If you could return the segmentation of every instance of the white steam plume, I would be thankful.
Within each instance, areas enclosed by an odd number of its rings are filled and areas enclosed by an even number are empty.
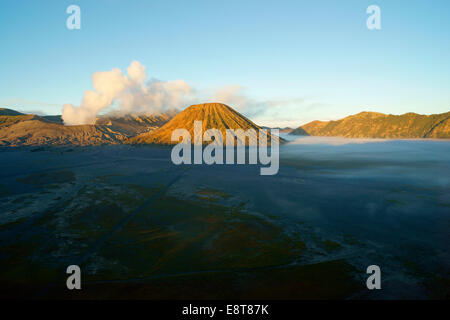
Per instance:
[[[105,110],[116,101],[119,107],[118,112],[125,114],[129,113],[144,114],[151,114],[163,112],[172,108],[177,108],[187,103],[194,92],[192,88],[189,84],[182,80],[169,81],[165,82],[154,79],[145,84],[146,77],[145,66],[137,61],[133,61],[127,69],[127,75],[123,74],[121,70],[117,68],[107,71],[97,72],[93,74],[92,79],[94,90],[86,90],[82,102],[81,106],[75,106],[71,104],[64,104],[62,114],[63,121],[67,125],[94,124],[97,116],[100,111]]]

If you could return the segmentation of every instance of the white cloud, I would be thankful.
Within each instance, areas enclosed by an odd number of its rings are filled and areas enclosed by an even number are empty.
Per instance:
[[[66,125],[93,124],[99,112],[107,109],[116,101],[119,108],[118,113],[144,113],[148,114],[159,113],[172,108],[177,108],[189,102],[190,98],[194,92],[193,88],[183,80],[178,80],[165,82],[153,79],[146,83],[146,68],[139,61],[133,61],[127,69],[127,75],[123,74],[121,70],[117,68],[107,71],[95,72],[92,77],[94,90],[86,90],[80,106],[75,106],[71,104],[66,104],[63,106],[62,117]]]
[[[127,70],[127,74],[123,74],[121,70],[117,68],[107,71],[94,72],[92,80],[94,90],[86,90],[80,106],[65,104],[63,108],[62,117],[66,125],[93,124],[100,112],[113,111],[117,114],[151,114],[160,113],[172,109],[181,109],[193,103],[214,102],[225,103],[246,116],[259,125],[272,126],[286,126],[297,127],[301,124],[314,120],[314,111],[325,105],[314,101],[310,98],[300,97],[292,99],[274,100],[260,100],[252,98],[245,93],[245,87],[238,85],[230,85],[219,88],[212,94],[206,94],[196,90],[189,84],[183,80],[165,81],[154,79],[147,80],[146,67],[137,61],[132,61]],[[117,109],[112,108],[113,104]]]
[[[274,127],[297,127],[301,124],[315,120],[314,113],[328,105],[314,101],[314,99],[306,97],[298,97],[290,99],[257,100],[248,96],[245,92],[245,88],[239,85],[231,85],[222,87],[213,94],[210,100],[227,104],[231,106],[246,116],[259,125]]]

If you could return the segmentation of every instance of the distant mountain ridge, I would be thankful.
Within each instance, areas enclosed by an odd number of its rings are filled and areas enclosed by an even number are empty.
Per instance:
[[[113,144],[120,144],[129,138],[138,134],[155,130],[171,119],[173,113],[162,113],[157,115],[147,116],[143,115],[111,116],[102,116],[97,119],[95,125],[87,125],[65,126],[62,121],[61,116],[40,116],[32,114],[24,114],[10,109],[0,108],[0,146],[44,145],[79,145],[83,146],[90,145]]]
[[[24,115],[23,113],[10,109],[4,108],[0,108],[0,116],[13,116]]]
[[[164,125],[166,123],[178,112],[172,110],[171,112],[155,114],[156,115],[136,115],[132,114],[124,115],[101,116],[97,118],[95,124],[100,125],[108,126],[110,129],[118,131],[130,137],[143,133],[153,131]]]
[[[220,129],[225,140],[226,134],[226,129],[258,130],[266,127],[260,127],[230,107],[220,103],[205,103],[191,106],[178,113],[174,111],[153,115],[109,115],[99,116],[94,125],[64,126],[60,115],[44,116],[26,114],[10,109],[0,108],[0,146],[47,145],[93,145],[129,143],[136,144],[175,144],[179,142],[171,141],[172,130],[184,128],[188,130],[193,138],[193,125],[195,120],[202,120],[202,132],[212,128]],[[335,121],[313,121],[294,130],[289,134],[296,135],[327,136],[336,136],[352,138],[437,138],[450,139],[450,112],[430,115],[421,115],[413,113],[408,113],[401,115],[389,115],[373,112],[363,112]],[[284,132],[289,132],[290,128],[282,128]],[[246,141],[242,142],[247,145]]]
[[[268,130],[275,129],[279,130],[279,133],[289,133],[293,131],[295,129],[288,127],[272,127],[262,126],[261,128]]]
[[[387,115],[382,113],[372,112],[362,112],[355,115],[352,115],[339,120],[331,121],[313,121],[297,128],[289,134],[294,135],[329,136],[335,136],[351,138],[446,138],[450,138],[450,112],[440,114],[424,115],[413,113],[408,113],[401,115]]]

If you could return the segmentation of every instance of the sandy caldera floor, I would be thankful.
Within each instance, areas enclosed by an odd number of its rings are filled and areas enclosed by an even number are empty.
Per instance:
[[[57,147],[0,149],[0,195],[2,206],[0,214],[0,296],[8,298],[127,299],[312,299],[421,299],[449,297],[449,271],[450,153],[449,142],[392,141],[367,144],[299,143],[280,147],[280,172],[273,176],[259,176],[259,165],[198,165],[174,166],[170,160],[170,147],[107,146],[77,148]],[[80,265],[82,272],[82,290],[66,290],[66,267],[73,264]],[[366,289],[366,267],[374,264],[380,266],[382,274],[382,290]]]

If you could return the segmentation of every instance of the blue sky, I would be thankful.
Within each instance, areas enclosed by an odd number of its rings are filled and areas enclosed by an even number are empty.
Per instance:
[[[242,85],[246,97],[254,102],[281,101],[293,101],[255,117],[263,124],[286,125],[302,124],[314,119],[334,119],[365,110],[396,114],[414,112],[428,114],[450,111],[450,1],[381,1],[377,0],[307,1],[192,1],[96,0],[46,1],[0,0],[0,39],[2,46],[0,53],[0,105],[21,110],[38,111],[49,114],[60,114],[63,103],[79,105],[85,90],[92,89],[91,77],[94,72],[109,70],[116,67],[125,70],[132,60],[137,60],[146,66],[148,75],[163,80],[182,79],[200,91],[216,90],[224,85]],[[66,9],[71,3],[81,7],[81,30],[67,30],[66,25]],[[381,30],[367,30],[366,25],[366,8],[373,3],[381,8]]]

